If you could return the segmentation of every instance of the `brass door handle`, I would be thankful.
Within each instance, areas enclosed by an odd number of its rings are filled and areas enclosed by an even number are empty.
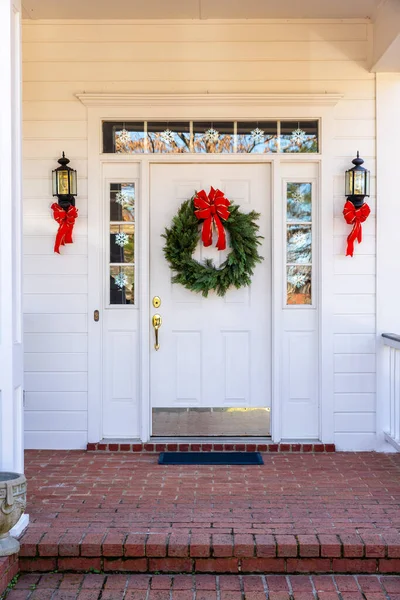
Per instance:
[[[159,328],[161,327],[162,323],[162,319],[160,315],[159,314],[155,314],[152,318],[152,323],[155,333],[155,342],[154,347],[156,351],[158,351],[160,347],[159,342]]]

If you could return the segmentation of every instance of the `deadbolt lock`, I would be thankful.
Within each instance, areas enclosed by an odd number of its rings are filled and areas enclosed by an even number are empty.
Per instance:
[[[161,304],[161,300],[160,297],[156,296],[154,296],[152,301],[154,309],[155,308],[159,308]]]
[[[94,315],[93,315],[95,323],[96,322],[100,321],[99,320],[99,310],[94,310]]]

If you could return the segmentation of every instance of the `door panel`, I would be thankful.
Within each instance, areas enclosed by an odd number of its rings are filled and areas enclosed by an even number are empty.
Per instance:
[[[151,326],[150,368],[151,372],[150,389],[152,408],[219,407],[270,407],[271,401],[270,381],[271,345],[270,173],[270,166],[266,164],[159,164],[151,166],[150,177],[150,297],[161,296],[161,306],[150,314],[160,313],[163,320],[159,333],[160,350],[154,350],[154,333]],[[163,253],[164,240],[161,236],[184,200],[190,198],[196,190],[204,189],[208,192],[211,185],[222,190],[231,201],[237,202],[246,213],[254,209],[261,214],[259,221],[260,233],[263,237],[260,252],[265,259],[256,267],[251,287],[231,290],[222,299],[212,292],[205,298],[171,282],[171,272]],[[215,239],[212,247],[206,249],[199,243],[194,254],[195,259],[212,258],[216,264],[222,264],[230,250],[219,252],[215,247]]]
[[[138,261],[138,254],[135,229],[138,211],[138,166],[134,164],[103,164],[104,213],[102,270],[103,274],[103,309],[100,316],[103,336],[102,374],[102,390],[103,396],[102,424],[103,438],[139,438],[140,427],[139,418],[139,358],[138,353],[139,331],[139,304],[138,300],[140,291],[135,283],[135,265]]]

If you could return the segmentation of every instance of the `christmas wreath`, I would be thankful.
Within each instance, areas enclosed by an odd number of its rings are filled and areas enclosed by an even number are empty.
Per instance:
[[[166,229],[163,235],[165,239],[164,254],[173,272],[172,282],[181,284],[189,290],[201,293],[205,298],[212,289],[220,296],[224,296],[231,285],[237,288],[250,285],[255,265],[263,260],[258,252],[261,236],[257,235],[259,228],[257,222],[259,214],[254,211],[247,214],[241,212],[238,206],[228,200],[220,190],[211,187],[208,196],[204,190],[197,192],[192,198],[183,202],[178,212],[173,218],[171,227]],[[210,246],[212,242],[212,234],[214,226],[218,232],[217,249],[223,251],[226,247],[225,228],[228,233],[231,251],[221,266],[217,268],[211,259],[206,259],[202,265],[192,257],[199,238],[199,221],[202,221],[202,239],[204,246]]]

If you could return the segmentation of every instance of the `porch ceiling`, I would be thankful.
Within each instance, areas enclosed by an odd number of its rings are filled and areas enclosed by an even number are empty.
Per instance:
[[[52,0],[23,0],[24,17],[31,19],[226,19],[259,18],[273,19],[292,18],[374,18],[376,9],[383,0],[334,0],[287,0],[280,2],[273,0],[199,0],[151,0],[146,1],[140,0],[92,0],[84,2],[80,0],[70,0],[66,2],[56,2]]]

